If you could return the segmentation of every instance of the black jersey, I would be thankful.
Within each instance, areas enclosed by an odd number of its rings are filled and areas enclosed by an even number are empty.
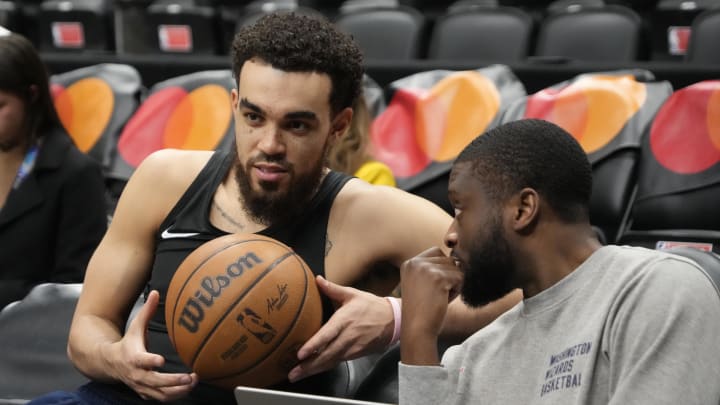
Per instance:
[[[156,251],[151,274],[146,289],[146,293],[153,289],[158,290],[160,294],[160,302],[157,310],[148,327],[147,342],[149,352],[164,355],[166,362],[162,372],[189,372],[188,368],[180,360],[169,339],[165,322],[164,300],[168,286],[177,267],[192,251],[205,242],[227,234],[210,223],[209,214],[214,194],[233,163],[233,153],[225,152],[215,152],[163,222],[156,237]],[[282,226],[271,226],[257,233],[279,240],[289,246],[302,257],[316,275],[325,275],[324,262],[328,220],[331,207],[336,196],[351,176],[336,172],[330,172],[323,180],[318,191],[309,204],[307,211],[293,222]],[[323,295],[324,320],[328,319],[332,312],[332,307]]]

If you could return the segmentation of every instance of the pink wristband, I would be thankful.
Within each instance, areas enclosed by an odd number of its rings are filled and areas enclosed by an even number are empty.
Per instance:
[[[400,340],[401,320],[401,306],[400,302],[397,298],[388,296],[389,297],[385,297],[391,305],[393,311],[394,321],[394,329],[392,337],[389,346],[396,344]]]

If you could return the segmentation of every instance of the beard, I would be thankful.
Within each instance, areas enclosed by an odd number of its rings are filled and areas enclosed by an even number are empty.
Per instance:
[[[484,244],[477,243],[471,247],[469,254],[469,262],[465,272],[463,284],[461,288],[461,295],[464,302],[471,307],[480,307],[503,297],[514,289],[516,268],[511,252],[509,244],[506,239],[498,220],[492,224],[492,228],[489,236]]]
[[[290,222],[305,212],[309,203],[315,194],[323,176],[323,170],[328,146],[327,142],[323,149],[322,156],[306,175],[296,177],[294,165],[288,162],[281,156],[273,156],[262,153],[252,158],[244,165],[240,162],[235,149],[235,176],[239,189],[244,211],[256,222],[266,226]],[[279,184],[275,182],[259,181],[261,191],[254,190],[251,185],[250,172],[254,164],[260,162],[266,162],[280,165],[287,171],[289,179],[287,190],[279,190]]]

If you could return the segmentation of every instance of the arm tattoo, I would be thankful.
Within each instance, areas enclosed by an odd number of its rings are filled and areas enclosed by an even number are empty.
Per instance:
[[[332,249],[333,245],[332,241],[329,238],[329,236],[326,232],[325,256],[326,257],[328,256],[331,249]]]

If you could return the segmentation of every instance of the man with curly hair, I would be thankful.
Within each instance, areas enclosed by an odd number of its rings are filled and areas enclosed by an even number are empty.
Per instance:
[[[285,242],[303,257],[317,276],[317,284],[324,297],[324,327],[298,351],[298,364],[288,372],[288,380],[280,389],[311,391],[329,383],[320,376],[303,378],[332,368],[342,361],[384,349],[399,336],[399,320],[394,320],[393,301],[385,298],[399,282],[398,268],[403,261],[440,242],[452,219],[432,203],[394,188],[374,186],[324,167],[329,147],[345,132],[353,116],[352,106],[360,92],[363,71],[361,53],[353,41],[327,21],[290,14],[279,14],[266,17],[239,32],[232,45],[233,71],[238,84],[231,97],[235,124],[235,148],[218,152],[165,150],[150,155],[135,172],[119,201],[109,230],[92,258],[70,332],[68,352],[72,362],[93,381],[73,393],[59,392],[33,401],[48,404],[53,396],[69,403],[141,403],[152,400],[192,403],[234,403],[232,393],[201,382],[179,359],[168,338],[163,307],[167,288],[176,268],[188,254],[206,241],[231,233],[259,233]],[[510,295],[482,311],[472,312],[459,302],[452,305],[457,316],[446,323],[446,336],[464,336],[484,325],[519,298]],[[137,298],[144,290],[145,304],[125,330],[128,314]]]

